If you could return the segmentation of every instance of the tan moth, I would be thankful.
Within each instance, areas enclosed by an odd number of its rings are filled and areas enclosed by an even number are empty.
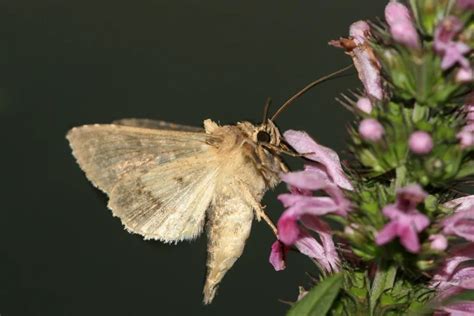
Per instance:
[[[207,275],[203,291],[205,304],[212,302],[218,286],[225,274],[241,255],[250,232],[253,218],[264,219],[276,234],[276,228],[265,213],[261,201],[265,192],[280,182],[279,173],[289,171],[279,155],[283,153],[293,154],[285,145],[278,129],[273,121],[279,113],[313,86],[334,76],[347,69],[346,67],[307,86],[283,104],[271,119],[267,119],[268,101],[265,110],[263,123],[257,125],[247,122],[221,126],[210,120],[204,120],[204,129],[144,119],[123,119],[110,124],[86,125],[69,130],[67,137],[78,164],[92,183],[109,196],[108,206],[129,232],[140,234],[146,239],[154,239],[169,243],[193,239],[200,235],[206,225],[208,241]]]

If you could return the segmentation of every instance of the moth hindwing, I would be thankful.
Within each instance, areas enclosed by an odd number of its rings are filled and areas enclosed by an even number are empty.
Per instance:
[[[195,239],[202,231],[207,217],[208,245],[207,275],[204,291],[204,303],[210,303],[222,278],[242,253],[250,231],[254,214],[269,221],[262,209],[260,202],[265,191],[279,182],[278,173],[287,169],[278,155],[281,135],[270,120],[261,125],[256,126],[246,121],[233,125],[220,126],[210,120],[205,120],[203,129],[150,120],[126,119],[111,124],[83,126],[71,129],[67,136],[78,163],[92,183],[109,196],[109,207],[115,216],[119,217],[128,231],[142,235],[146,239],[156,239],[167,242]]]

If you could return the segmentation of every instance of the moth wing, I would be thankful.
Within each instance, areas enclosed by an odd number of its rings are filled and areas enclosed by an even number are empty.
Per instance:
[[[125,118],[127,119],[122,119],[114,121],[113,123],[118,125],[122,125],[135,127],[150,128],[154,129],[173,130],[177,131],[200,132],[204,132],[204,129],[202,128],[191,126],[178,124],[157,120],[148,119],[134,118]]]
[[[201,233],[205,219],[205,215],[214,194],[218,169],[214,160],[207,154],[201,154],[190,157],[177,159],[157,166],[146,172],[133,172],[120,180],[110,193],[109,207],[116,216],[120,217],[127,230],[143,235],[147,239],[157,239],[167,242],[172,242],[195,238]]]
[[[108,194],[118,181],[125,175],[132,171],[140,169],[148,170],[157,165],[166,163],[176,159],[189,157],[209,150],[210,135],[203,133],[162,130],[109,124],[97,125],[87,125],[71,129],[66,136],[73,151],[73,154],[89,180],[97,187]]]
[[[111,125],[88,125],[72,129],[67,136],[78,163],[92,183],[108,194],[110,198],[109,205],[115,215],[119,217],[128,230],[142,235],[146,238],[152,238],[170,241],[194,238],[202,231],[206,210],[210,202],[214,188],[215,166],[210,142],[215,141],[208,134],[190,132],[150,129],[109,124]]]
[[[227,272],[231,268],[238,258],[242,255],[246,241],[250,234],[254,212],[250,203],[245,198],[237,185],[219,187],[216,192],[216,195],[208,215],[207,231],[208,237],[208,246],[207,275],[203,291],[205,304],[211,303],[216,293],[219,284]]]

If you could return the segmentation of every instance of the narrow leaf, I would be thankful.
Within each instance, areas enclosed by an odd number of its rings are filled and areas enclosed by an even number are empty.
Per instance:
[[[370,305],[371,315],[373,315],[376,306],[379,299],[385,290],[392,288],[394,283],[395,278],[397,269],[393,266],[391,266],[387,269],[380,268],[377,272],[373,281],[370,296]]]
[[[303,299],[293,305],[286,315],[288,316],[323,316],[327,314],[334,302],[343,284],[343,274],[337,274],[327,278],[311,289]]]

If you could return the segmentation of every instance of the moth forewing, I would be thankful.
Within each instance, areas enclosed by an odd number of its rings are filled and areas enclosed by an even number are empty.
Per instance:
[[[205,132],[199,129],[151,120],[126,119],[107,125],[90,125],[72,129],[67,136],[78,163],[90,181],[109,195],[109,206],[129,231],[140,234],[147,238],[171,242],[194,238],[201,233],[207,213],[208,245],[208,271],[204,291],[204,303],[210,303],[222,278],[241,255],[250,231],[254,213],[270,222],[263,211],[260,202],[265,191],[279,182],[278,173],[287,169],[276,152],[268,149],[279,145],[280,137],[278,130],[270,121],[257,127],[247,122],[224,126],[220,126],[209,119],[204,122]],[[267,147],[261,145],[257,135],[263,131],[269,135]]]

